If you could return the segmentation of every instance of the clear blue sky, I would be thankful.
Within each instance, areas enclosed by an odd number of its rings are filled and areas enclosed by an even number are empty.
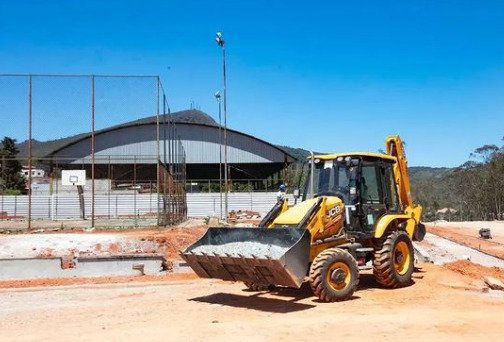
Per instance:
[[[0,72],[39,73],[151,74],[160,75],[167,90],[172,110],[187,109],[191,102],[215,117],[218,108],[212,94],[221,87],[220,51],[214,40],[215,31],[222,31],[226,40],[228,60],[228,125],[273,143],[321,151],[370,150],[381,148],[386,134],[400,134],[406,142],[410,166],[456,166],[464,162],[475,148],[487,143],[501,144],[500,138],[504,135],[504,2],[500,1],[292,1],[68,1],[20,1],[0,0]],[[15,125],[7,118],[1,118],[0,135],[17,135]],[[46,137],[57,138],[66,134],[59,132]],[[123,121],[135,119],[124,114]]]

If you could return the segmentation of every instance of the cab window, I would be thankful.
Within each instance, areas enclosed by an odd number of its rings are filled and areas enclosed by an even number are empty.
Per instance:
[[[370,166],[363,166],[361,176],[361,188],[360,186],[361,194],[361,199],[362,203],[380,203],[380,199],[379,188],[377,179],[377,167],[374,165]]]
[[[397,193],[396,182],[395,184],[393,169],[392,165],[388,165],[385,169],[385,179],[387,190],[388,203],[387,203],[389,212],[390,211],[395,212],[399,210],[399,203]]]

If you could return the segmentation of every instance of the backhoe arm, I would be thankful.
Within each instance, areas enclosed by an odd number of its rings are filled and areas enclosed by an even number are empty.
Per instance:
[[[398,187],[398,191],[401,203],[405,208],[408,206],[413,206],[410,190],[410,184],[408,172],[407,167],[407,161],[402,141],[400,137],[396,135],[397,136],[388,136],[386,139],[386,150],[387,154],[397,158],[397,162],[394,167],[394,173]]]
[[[402,141],[399,136],[388,136],[386,139],[386,148],[387,154],[395,157],[397,161],[394,167],[394,175],[398,190],[399,199],[403,208],[403,215],[388,215],[382,220],[378,224],[375,234],[376,237],[380,237],[391,223],[394,221],[405,222],[406,224],[405,228],[409,236],[413,238],[415,234],[415,239],[422,240],[425,233],[424,226],[419,232],[415,233],[420,222],[422,211],[422,207],[413,203],[410,190],[410,183],[407,165],[407,161]]]

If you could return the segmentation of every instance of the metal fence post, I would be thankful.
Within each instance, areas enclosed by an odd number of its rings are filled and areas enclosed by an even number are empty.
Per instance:
[[[51,220],[55,221],[55,208],[56,204],[55,198],[56,200],[56,194],[51,194]]]
[[[28,217],[28,230],[32,229],[31,228],[31,212],[32,190],[32,75],[29,75],[28,84],[28,122],[29,120],[28,127],[28,170]]]
[[[157,106],[156,115],[156,145],[157,151],[156,155],[157,173],[157,190],[156,188],[157,194],[157,224],[159,227],[160,223],[160,208],[159,197],[160,193],[159,189],[160,185],[160,141],[159,143],[160,137],[160,116],[159,118],[160,111],[160,107],[159,103],[160,97],[160,81],[158,76],[157,81],[157,98],[156,102]]]
[[[137,195],[136,189],[134,189],[134,217],[135,227],[139,226],[138,225],[137,218],[137,198],[136,193]]]
[[[111,170],[111,159],[109,154],[108,159],[108,170],[107,174],[108,178],[108,194],[107,198],[108,206],[108,218],[110,221],[111,215],[110,200],[112,183]]]
[[[91,157],[92,161],[91,170],[92,185],[91,202],[91,227],[95,227],[95,76],[91,74]]]
[[[152,183],[153,182],[149,181],[149,190],[150,188],[149,195],[149,214],[152,214]]]

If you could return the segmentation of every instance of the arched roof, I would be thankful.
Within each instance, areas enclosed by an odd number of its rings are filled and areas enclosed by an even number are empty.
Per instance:
[[[113,163],[120,164],[143,163],[147,164],[156,163],[157,149],[157,116],[154,116],[103,129],[95,132],[95,163]],[[175,122],[176,130],[184,150],[187,164],[214,164],[219,163],[219,131],[219,127],[209,115],[197,110],[189,110],[174,113],[170,115],[160,115],[160,153],[161,159],[172,151],[170,144],[165,149],[164,136],[168,139],[170,132],[165,124],[171,121]],[[288,163],[293,162],[295,158],[280,148],[270,143],[239,131],[228,129],[228,162],[238,164],[261,163]],[[91,133],[68,138],[67,143],[51,152],[49,156],[66,161],[73,164],[89,163],[91,155]]]

